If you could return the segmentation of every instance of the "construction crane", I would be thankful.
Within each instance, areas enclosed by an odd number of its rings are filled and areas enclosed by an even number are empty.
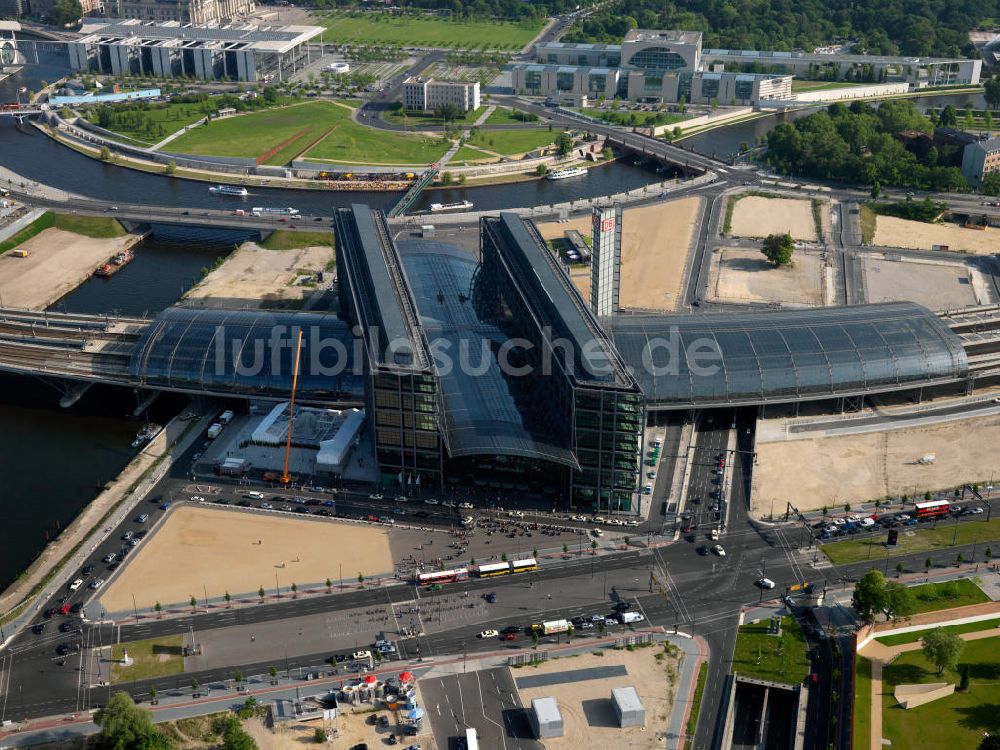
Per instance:
[[[288,427],[287,431],[283,471],[279,479],[280,483],[286,485],[291,483],[291,478],[289,474],[289,464],[294,414],[295,397],[297,386],[297,380],[299,369],[302,338],[302,330],[300,329],[298,335],[295,352],[293,372],[293,378],[289,409]]]

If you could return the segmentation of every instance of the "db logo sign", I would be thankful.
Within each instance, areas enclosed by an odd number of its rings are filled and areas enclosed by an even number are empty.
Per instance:
[[[599,225],[599,231],[603,233],[609,232],[613,230],[615,226],[615,218],[613,217],[607,218],[603,220],[599,220],[595,216],[595,225]]]

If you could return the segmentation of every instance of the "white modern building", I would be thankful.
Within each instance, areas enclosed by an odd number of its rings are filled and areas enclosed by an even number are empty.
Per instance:
[[[609,207],[593,207],[592,212],[592,242],[590,306],[596,316],[608,316],[616,314],[619,310],[619,301],[622,225],[622,209],[620,205]]]
[[[404,109],[432,111],[443,105],[453,104],[465,113],[480,108],[480,85],[478,81],[474,82],[439,80],[428,78],[410,77],[403,82],[402,97]]]
[[[535,62],[511,65],[512,90],[517,94],[546,96],[572,102],[602,97],[654,103],[675,102],[751,105],[761,101],[791,99],[792,76],[878,83],[904,82],[915,88],[929,86],[979,84],[981,60],[928,58],[876,57],[834,53],[764,52],[741,50],[703,50],[701,32],[630,29],[620,45],[543,42],[535,46]]]
[[[256,6],[254,0],[102,0],[109,5],[111,13],[121,18],[134,18],[145,21],[161,22],[172,21],[197,24],[221,24],[237,19],[244,18],[254,12]]]
[[[256,24],[210,25],[182,24],[176,21],[157,23],[132,19],[88,19],[84,20],[79,38],[68,43],[70,64],[73,69],[121,75],[141,75],[163,77],[187,77],[212,80],[226,78],[239,81],[280,80],[309,62],[308,41],[322,34],[324,28],[316,26],[264,26]]]
[[[339,475],[343,473],[358,442],[365,423],[365,410],[351,409],[342,411],[307,407],[296,405],[292,422],[289,461],[290,472],[302,475],[328,474]],[[276,405],[254,428],[239,457],[254,466],[275,471],[282,471],[289,428],[289,402]]]

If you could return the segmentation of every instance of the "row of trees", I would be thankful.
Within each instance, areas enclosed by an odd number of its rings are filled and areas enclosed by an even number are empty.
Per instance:
[[[977,54],[968,38],[968,31],[983,20],[1000,16],[1000,4],[995,0],[956,0],[915,3],[904,0],[869,0],[863,3],[850,0],[775,0],[763,3],[756,0],[618,0],[603,6],[570,31],[562,40],[577,42],[617,42],[629,28],[681,29],[703,31],[705,48],[773,50],[811,50],[835,40],[853,41],[852,51],[879,55],[932,56],[973,56]]]
[[[101,730],[97,743],[101,750],[173,750],[174,745],[170,738],[153,724],[150,712],[136,705],[128,693],[119,692],[112,695],[107,704],[95,713],[94,720]],[[243,728],[236,716],[231,715],[222,719],[216,729],[222,736],[221,750],[257,750],[257,743]],[[256,712],[256,701],[251,697],[238,716],[248,718]]]
[[[791,123],[781,123],[769,133],[767,159],[779,172],[861,184],[906,187],[944,192],[969,190],[969,186],[957,165],[960,151],[940,150],[929,144],[934,125],[908,101],[889,101],[876,108],[861,102],[855,102],[848,107],[840,103]]]

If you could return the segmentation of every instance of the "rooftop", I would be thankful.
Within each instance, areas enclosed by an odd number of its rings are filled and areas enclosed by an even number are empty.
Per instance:
[[[828,62],[877,63],[893,63],[907,65],[930,64],[942,64],[963,62],[972,63],[973,59],[890,56],[876,56],[851,54],[821,53],[798,51],[768,51],[717,49],[706,49],[702,51],[703,58],[725,58],[730,60],[743,59],[749,60],[758,59],[776,61],[792,59],[823,63]]]
[[[533,710],[541,723],[560,722],[562,717],[559,711],[557,702],[554,697],[533,698],[531,704]]]
[[[119,19],[85,18],[81,26],[79,42],[89,42],[134,40],[138,42],[185,42],[206,46],[217,44],[238,44],[242,48],[275,53],[285,53],[322,33],[323,27],[299,25],[265,25],[249,23],[230,24],[221,26],[213,25],[182,24],[176,21],[159,22],[143,21],[136,19]]]
[[[702,40],[702,32],[698,31],[631,29],[624,36],[624,42],[644,42],[657,41],[667,43],[694,45],[700,45]]]

